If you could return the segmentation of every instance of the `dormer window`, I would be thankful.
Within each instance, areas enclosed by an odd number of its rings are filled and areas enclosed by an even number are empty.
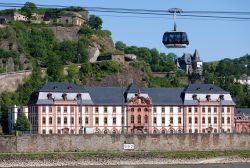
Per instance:
[[[191,97],[193,97],[193,100],[197,100],[197,95],[195,94]]]
[[[219,96],[220,100],[224,100],[224,95],[221,95]]]
[[[200,90],[202,88],[198,87],[197,86],[196,90]]]
[[[211,95],[207,95],[206,97],[207,101],[210,101],[211,99]]]
[[[68,88],[66,89],[71,90],[72,88],[72,86],[68,86]]]
[[[80,93],[78,93],[77,96],[77,100],[81,100],[82,98]]]
[[[53,89],[55,90],[59,87],[56,86],[54,86]]]
[[[62,96],[63,100],[67,100],[67,94],[65,92]]]
[[[52,99],[52,94],[50,93],[48,93],[47,96],[48,99]]]
[[[213,91],[213,87],[210,87],[209,90],[212,91]]]

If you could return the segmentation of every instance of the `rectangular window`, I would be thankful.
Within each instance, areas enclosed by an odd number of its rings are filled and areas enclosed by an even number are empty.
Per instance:
[[[85,117],[85,124],[88,124],[89,122],[88,117]]]
[[[165,113],[165,107],[162,107],[162,113]]]
[[[113,124],[116,124],[116,117],[113,117]]]
[[[113,109],[113,113],[116,113],[116,106],[114,106]]]
[[[230,113],[230,107],[227,108],[227,113]]]
[[[74,124],[74,119],[75,118],[71,117],[71,124]]]
[[[170,113],[173,113],[173,107],[170,107]]]
[[[178,112],[181,113],[181,107],[178,107]]]
[[[214,124],[217,124],[217,117],[214,117]]]
[[[64,117],[64,124],[67,124],[67,117]]]
[[[104,107],[104,113],[107,113],[108,109],[107,111],[107,107]]]
[[[173,117],[170,117],[170,124],[173,124]]]
[[[157,124],[157,118],[155,116],[153,119],[154,124]]]
[[[205,117],[203,117],[202,120],[202,124],[205,124]]]
[[[99,112],[99,108],[97,107],[95,107],[95,112],[98,113]]]
[[[211,113],[211,107],[208,108],[208,113]]]
[[[203,113],[205,113],[205,107],[203,107],[202,110]]]
[[[88,107],[86,105],[85,109],[85,113],[88,113]]]
[[[165,124],[165,117],[162,117],[162,124]]]
[[[189,117],[189,124],[192,124],[192,119],[193,118]]]
[[[189,113],[193,112],[192,111],[192,108],[190,108],[192,107],[188,108]]]
[[[222,124],[224,124],[225,120],[224,122],[224,117],[222,117]]]
[[[42,112],[45,113],[46,111],[46,106],[42,106]]]
[[[74,111],[74,107],[72,105],[70,108],[70,112],[73,113]]]
[[[211,124],[211,117],[208,117],[208,124]]]
[[[53,118],[51,117],[49,117],[49,124],[53,124]]]
[[[230,117],[227,117],[227,123],[230,124]]]
[[[67,113],[67,106],[65,106],[64,109],[64,113]]]
[[[104,124],[107,124],[108,120],[107,122],[107,117],[104,117]]]
[[[198,119],[199,118],[195,117],[195,124],[198,124]]]
[[[45,124],[46,124],[46,118],[44,116],[42,119],[42,123]]]
[[[52,113],[52,106],[49,106],[49,113]]]
[[[123,126],[124,122],[124,117],[121,117],[121,123]],[[145,121],[145,123],[146,123],[146,122]]]
[[[221,110],[222,113],[224,113],[224,107],[222,107]]]
[[[214,108],[214,113],[217,113],[217,107]]]
[[[79,124],[82,124],[82,117],[79,117]]]
[[[131,124],[134,124],[134,115],[131,115]]]
[[[61,107],[59,106],[57,106],[57,112],[60,113],[61,111]]]
[[[156,111],[156,107],[153,108],[154,113],[156,113],[157,109]]]
[[[99,118],[97,116],[95,119],[95,124],[99,124]]]
[[[181,117],[178,117],[178,122],[180,125],[182,121]]]
[[[61,124],[61,118],[59,116],[57,119],[57,124]]]
[[[195,108],[195,113],[199,112],[198,111],[198,108],[196,106]]]

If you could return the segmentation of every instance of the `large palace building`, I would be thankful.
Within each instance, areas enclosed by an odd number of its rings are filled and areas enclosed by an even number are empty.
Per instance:
[[[87,134],[98,133],[106,134],[129,133],[210,133],[233,132],[234,128],[234,113],[235,105],[229,93],[214,85],[210,84],[191,84],[185,88],[139,88],[134,84],[130,84],[127,88],[117,87],[82,87],[74,84],[54,82],[45,84],[39,91],[33,93],[30,99],[28,107],[28,115],[32,125],[32,132],[40,134]]]

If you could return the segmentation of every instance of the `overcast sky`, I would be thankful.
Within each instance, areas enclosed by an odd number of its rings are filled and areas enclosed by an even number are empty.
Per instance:
[[[113,39],[115,41],[122,41],[129,45],[143,46],[150,48],[156,48],[161,52],[172,52],[180,56],[185,52],[193,53],[195,49],[197,49],[202,60],[207,61],[217,60],[225,58],[234,58],[242,56],[248,53],[250,54],[250,21],[215,20],[193,19],[189,19],[177,18],[177,27],[179,30],[186,31],[189,37],[190,43],[189,47],[184,49],[166,49],[162,43],[162,36],[164,32],[173,29],[173,20],[168,15],[160,18],[154,18],[157,16],[148,16],[152,18],[142,18],[128,17],[132,14],[121,15],[126,17],[114,17],[119,14],[99,13],[94,13],[100,16],[104,22],[103,28],[106,29],[111,30]],[[168,10],[170,8],[176,7],[180,8],[184,11],[250,11],[250,0],[28,0],[37,4],[62,5],[70,6],[119,8],[140,9]],[[1,3],[25,3],[25,0],[1,0]],[[94,14],[91,11],[90,14]],[[249,15],[244,17],[250,17]]]

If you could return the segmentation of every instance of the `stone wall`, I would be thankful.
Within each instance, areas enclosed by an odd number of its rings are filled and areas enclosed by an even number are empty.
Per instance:
[[[18,86],[23,83],[23,79],[26,77],[27,77],[32,73],[31,70],[26,70],[28,71],[22,71],[18,72],[8,73],[0,74],[0,93],[2,93],[4,91],[12,91],[12,92],[17,90]]]
[[[107,150],[116,150],[123,151],[123,143],[132,144],[136,145],[134,150],[163,150],[170,151],[183,150],[242,150],[250,148],[250,134],[192,134],[170,135],[103,135],[98,135],[26,135],[15,137],[16,136],[8,137],[4,136],[0,137],[0,152],[24,152],[65,151],[81,151],[88,150],[86,151]]]

